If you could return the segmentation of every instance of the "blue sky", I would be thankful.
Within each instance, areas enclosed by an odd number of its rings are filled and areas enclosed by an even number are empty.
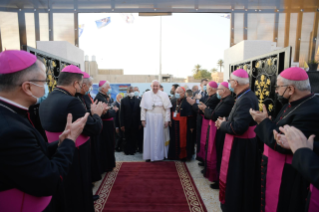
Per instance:
[[[79,24],[84,24],[84,30],[79,40],[80,48],[84,50],[85,54],[90,56],[95,55],[100,69],[123,69],[125,74],[136,74],[151,75],[158,74],[159,70],[159,35],[160,17],[142,17],[137,14],[133,14],[134,18],[134,22],[129,24],[125,22],[124,14],[116,13],[96,13],[92,14],[79,14]],[[162,74],[172,74],[176,77],[185,77],[192,74],[192,70],[196,64],[200,64],[204,68],[210,70],[217,67],[217,59],[223,59],[224,50],[229,48],[230,40],[230,20],[220,16],[225,14],[191,13],[175,13],[170,16],[162,16]],[[98,29],[94,21],[107,17],[111,17],[111,21],[108,25],[102,28]]]

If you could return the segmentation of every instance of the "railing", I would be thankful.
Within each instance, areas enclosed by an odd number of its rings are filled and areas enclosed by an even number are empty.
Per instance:
[[[255,92],[259,102],[259,109],[262,110],[264,104],[265,104],[269,113],[272,117],[276,116],[280,110],[282,106],[277,100],[275,92],[276,80],[278,75],[285,69],[290,67],[291,63],[291,47],[287,47],[282,49],[274,51],[270,53],[260,56],[242,61],[236,63],[230,64],[230,74],[235,70],[239,69],[243,69],[247,71],[250,77],[250,86],[251,90]]]
[[[49,92],[54,91],[52,90],[56,87],[58,78],[61,71],[64,67],[72,64],[80,68],[80,64],[61,58],[46,52],[38,50],[28,46],[23,46],[24,50],[33,54],[43,61],[46,67],[47,77],[47,81],[49,89]]]

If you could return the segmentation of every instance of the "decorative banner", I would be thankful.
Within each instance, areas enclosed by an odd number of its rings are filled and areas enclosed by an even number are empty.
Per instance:
[[[117,94],[121,94],[124,97],[127,92],[127,88],[132,85],[130,84],[111,84],[112,92],[111,91],[111,96],[114,100],[114,101],[116,100],[116,96]]]
[[[130,24],[133,23],[134,23],[134,15],[131,13],[125,13],[121,14],[126,23]]]
[[[97,28],[101,29],[102,28],[106,26],[111,22],[111,18],[110,17],[106,17],[108,18],[104,18],[96,21],[95,22],[97,26]]]
[[[79,25],[78,30],[79,36],[78,34],[79,38],[82,34],[84,29],[84,26],[86,25],[83,24]]]
[[[118,94],[120,94],[124,97],[127,92],[127,88],[132,85],[130,84],[110,84],[112,90],[111,95],[111,96],[115,102],[116,98],[117,93]],[[92,98],[96,98],[95,97],[99,91],[98,92],[99,88],[99,87],[97,83],[94,83],[92,86],[93,88],[90,94],[91,94]]]

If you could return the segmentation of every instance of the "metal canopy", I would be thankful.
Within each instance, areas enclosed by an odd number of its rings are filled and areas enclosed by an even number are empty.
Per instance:
[[[302,10],[305,12],[312,12],[319,9],[319,0],[0,0],[0,11],[14,11],[23,10],[26,12],[30,12],[36,10],[40,12],[46,12],[49,10],[53,12],[76,12],[80,13],[107,12],[195,12],[264,12],[273,12],[279,10],[279,12],[293,12]]]

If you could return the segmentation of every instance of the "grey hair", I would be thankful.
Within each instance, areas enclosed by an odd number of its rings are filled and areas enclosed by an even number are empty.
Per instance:
[[[110,84],[107,80],[100,88],[99,86],[99,91],[104,87],[107,85],[111,85]]]
[[[160,84],[158,80],[153,80],[151,83],[152,86],[154,82],[156,82]]]
[[[88,85],[90,83],[92,83],[93,79],[92,77],[84,79],[83,78],[83,83],[87,84]]]
[[[232,72],[231,77],[232,79],[237,81],[239,85],[244,85],[249,84],[249,78],[243,78],[235,76]]]
[[[279,75],[278,75],[277,79],[280,79],[283,83],[285,85],[293,85],[297,90],[304,91],[311,91],[311,87],[309,79],[301,81],[295,81],[286,79]]]

